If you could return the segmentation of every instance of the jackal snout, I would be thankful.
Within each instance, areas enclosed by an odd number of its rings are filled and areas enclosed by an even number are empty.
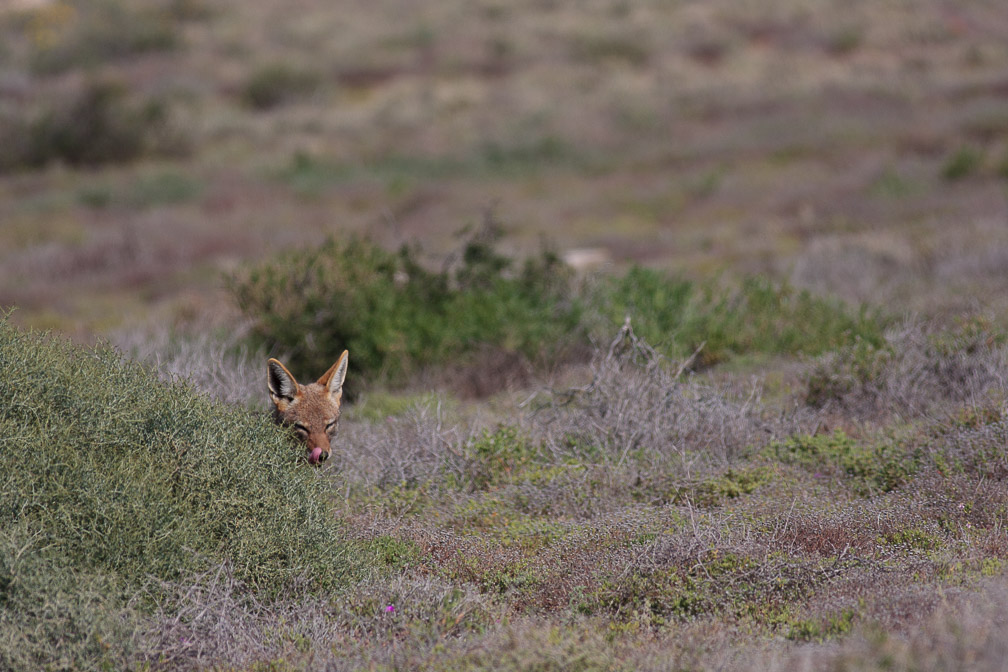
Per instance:
[[[292,427],[305,447],[305,455],[308,462],[314,465],[326,461],[331,453],[331,442],[337,433],[342,393],[342,386],[346,375],[348,354],[345,350],[335,364],[314,383],[300,385],[282,363],[272,358],[268,360],[268,389],[273,408],[273,418],[279,424]]]

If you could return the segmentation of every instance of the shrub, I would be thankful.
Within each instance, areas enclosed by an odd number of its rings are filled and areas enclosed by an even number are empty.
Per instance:
[[[1008,362],[1005,349],[1005,335],[986,320],[972,318],[953,328],[942,328],[933,324],[907,322],[890,330],[884,343],[879,345],[860,339],[818,359],[805,375],[805,401],[813,407],[838,409],[862,417],[884,417],[890,414],[919,416],[950,402],[957,405],[965,402],[982,403],[990,397],[1004,394],[1004,383]]]
[[[960,180],[975,174],[981,167],[984,160],[984,155],[982,151],[972,146],[962,146],[947,158],[942,168],[942,175],[946,180],[953,181]]]
[[[0,171],[24,168],[39,168],[55,161],[62,161],[74,166],[82,166],[128,162],[149,154],[170,154],[186,150],[184,139],[171,124],[166,104],[159,99],[133,100],[121,85],[108,81],[91,81],[67,101],[54,101],[40,114],[32,120],[11,119],[0,132],[0,138],[8,149],[0,159]]]
[[[127,604],[129,596],[120,582],[106,575],[66,565],[57,553],[44,551],[30,542],[32,535],[25,523],[5,529],[0,538],[0,667],[6,670],[39,670],[56,660],[64,661],[65,669],[79,669],[89,661],[95,669],[124,669],[133,648],[132,634],[141,624],[141,614]]]
[[[250,75],[243,88],[242,99],[245,104],[255,109],[264,110],[273,108],[311,93],[318,86],[319,80],[315,74],[293,68],[283,64],[273,64],[259,67]]]
[[[685,362],[676,368],[635,335],[629,325],[623,329],[606,354],[596,357],[592,365],[593,379],[589,386],[555,394],[536,416],[547,436],[547,446],[556,454],[585,460],[587,452],[596,452],[597,458],[616,465],[634,464],[639,468],[645,485],[665,477],[676,477],[733,464],[757,447],[775,437],[784,437],[808,425],[811,418],[804,414],[782,414],[778,417],[767,416],[761,407],[758,388],[747,391],[719,389],[694,381],[681,379]]]
[[[208,330],[197,333],[166,328],[155,328],[140,330],[126,330],[112,335],[113,343],[129,357],[154,367],[164,381],[185,381],[212,398],[226,403],[261,410],[267,405],[265,355],[261,352],[251,352],[237,333],[224,334]]]
[[[403,246],[398,252],[388,252],[366,239],[329,240],[315,250],[286,253],[274,261],[246,270],[230,279],[230,287],[242,311],[254,321],[254,334],[272,350],[285,352],[295,370],[323,372],[342,348],[350,349],[355,376],[347,379],[350,388],[371,377],[396,382],[425,366],[467,357],[486,346],[517,352],[536,361],[558,351],[565,342],[583,340],[579,302],[569,296],[569,274],[556,256],[547,250],[516,268],[514,262],[495,250],[500,233],[486,228],[467,239],[455,267],[436,272],[422,267],[416,247]]]
[[[880,395],[888,363],[894,354],[889,346],[878,347],[874,344],[859,339],[853,344],[846,346],[823,357],[806,377],[807,389],[805,396],[806,404],[816,408],[823,408],[834,402],[841,401],[852,395],[874,398]]]
[[[518,354],[535,363],[580,349],[609,334],[629,316],[642,337],[673,358],[683,358],[698,350],[691,366],[709,366],[743,353],[816,354],[862,339],[870,343],[882,343],[882,318],[865,310],[856,313],[843,304],[761,278],[750,278],[733,290],[713,283],[700,284],[636,266],[620,277],[599,279],[587,285],[580,284],[554,254],[546,250],[520,264],[497,251],[501,231],[491,223],[467,238],[454,263],[438,273],[422,266],[417,248],[407,246],[389,253],[367,239],[331,240],[315,250],[291,252],[232,277],[229,284],[241,310],[254,321],[256,337],[272,350],[285,352],[297,369],[323,372],[344,348],[350,349],[354,368],[363,377],[399,381],[425,367],[473,358],[488,348]]]
[[[0,573],[0,641],[19,643],[1,655],[31,651],[35,665],[3,658],[0,667],[37,668],[44,661],[70,656],[69,667],[84,667],[84,660],[100,660],[101,651],[124,651],[132,610],[148,611],[158,599],[159,585],[227,564],[244,587],[265,599],[299,586],[332,591],[348,584],[359,565],[333,516],[323,483],[297,460],[297,452],[265,417],[211,402],[185,385],[160,383],[151,370],[126,360],[107,346],[87,351],[55,339],[17,330],[5,319],[0,322],[0,393],[6,401],[0,411],[0,471],[5,474],[0,496],[0,549],[4,555]]]
[[[745,279],[737,289],[730,289],[711,283],[700,284],[672,277],[655,270],[634,267],[623,276],[601,282],[594,304],[599,306],[610,325],[619,325],[628,314],[638,334],[671,357],[682,358],[701,348],[696,365],[703,367],[729,359],[734,355],[749,353],[796,354],[818,354],[859,339],[876,344],[882,343],[882,319],[866,309],[854,313],[840,301],[823,298],[757,277]]]

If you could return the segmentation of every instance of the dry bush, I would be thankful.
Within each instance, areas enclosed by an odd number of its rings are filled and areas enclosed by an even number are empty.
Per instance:
[[[388,662],[404,640],[414,652],[500,617],[490,603],[471,588],[453,586],[434,577],[397,575],[370,578],[340,594],[325,597],[306,593],[291,594],[273,601],[261,601],[235,578],[226,563],[212,571],[181,582],[161,584],[161,605],[138,637],[137,656],[158,669],[191,669],[225,665],[240,667],[271,660],[289,660],[308,669],[329,668],[365,651],[370,662]]]
[[[932,455],[941,460],[944,471],[962,471],[972,476],[1002,482],[1008,477],[1008,454],[1004,449],[1008,442],[1008,420],[1003,406],[966,408],[953,418],[953,423],[936,425],[933,429],[933,435],[927,443]]]
[[[870,631],[844,644],[836,653],[821,650],[807,657],[809,664],[784,669],[869,670],[911,670],[923,672],[963,669],[979,672],[1003,670],[1008,653],[1008,592],[1002,579],[989,581],[982,592],[955,597],[926,622],[923,628],[906,637]],[[791,661],[800,662],[796,655]]]
[[[813,414],[797,409],[777,413],[763,406],[758,385],[743,393],[732,388],[718,389],[683,376],[693,358],[688,359],[676,367],[634,334],[628,320],[606,353],[598,353],[593,364],[593,380],[586,387],[552,393],[549,403],[535,414],[535,423],[550,450],[558,456],[581,458],[597,454],[602,462],[621,466],[635,460],[645,472],[688,474],[733,464],[750,449],[813,427]]]
[[[191,384],[201,391],[218,400],[251,408],[265,408],[266,392],[266,356],[262,351],[252,352],[240,335],[240,330],[229,335],[210,332],[177,332],[167,328],[124,331],[113,335],[112,342],[130,357],[150,364],[164,381],[182,380]]]
[[[505,391],[527,388],[534,382],[537,368],[524,354],[506,348],[486,346],[481,346],[468,358],[444,365],[424,374],[423,377],[433,380],[437,387],[453,391],[458,396],[464,399],[485,399]],[[560,351],[557,355],[558,360],[578,361],[578,348],[571,348],[569,354]]]
[[[474,433],[474,428],[448,425],[441,401],[432,405],[419,403],[412,406],[405,414],[387,418],[385,422],[348,424],[343,427],[338,441],[340,445],[335,464],[341,474],[348,482],[368,488],[388,489],[400,485],[412,486],[429,482],[451,473],[460,474],[465,467],[461,449]]]
[[[708,506],[752,490],[762,481],[750,470],[721,473],[767,443],[814,427],[815,413],[799,407],[785,412],[764,408],[756,386],[744,396],[728,389],[719,390],[682,376],[686,363],[677,370],[626,327],[608,351],[596,355],[593,381],[583,388],[549,393],[547,403],[531,413],[515,412],[493,431],[479,418],[451,424],[441,403],[415,406],[405,415],[392,416],[379,423],[347,423],[342,430],[337,467],[343,487],[375,494],[400,489],[400,495],[423,501],[432,494],[481,509],[496,501],[507,510],[527,515],[569,516],[581,520],[610,514],[626,505],[627,498],[658,503],[695,499]],[[714,472],[726,482],[711,480]]]
[[[986,405],[995,396],[1003,398],[1008,377],[1008,357],[1003,338],[985,322],[978,320],[966,323],[956,330],[945,330],[932,323],[909,320],[888,332],[886,347],[879,348],[860,342],[824,356],[815,362],[806,375],[806,402],[810,405],[861,419],[877,419],[893,416],[911,418],[937,412],[951,405]]]

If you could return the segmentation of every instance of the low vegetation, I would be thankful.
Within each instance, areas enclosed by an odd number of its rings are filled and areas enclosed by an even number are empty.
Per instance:
[[[73,98],[51,101],[32,117],[9,118],[0,133],[0,138],[6,148],[0,160],[0,172],[42,168],[54,163],[82,167],[131,162],[145,156],[176,155],[184,154],[188,149],[186,138],[172,121],[166,101],[157,98],[131,95],[125,86],[112,80],[93,80],[82,86]]]
[[[319,84],[319,76],[306,70],[302,70],[283,64],[276,63],[258,67],[248,78],[242,90],[242,101],[253,109],[267,110],[294,100],[306,98]]]
[[[250,319],[259,344],[290,359],[297,369],[323,370],[343,346],[353,351],[355,371],[360,379],[401,383],[407,376],[432,366],[465,360],[488,348],[515,353],[539,366],[584,352],[630,318],[636,331],[668,357],[684,358],[693,353],[689,366],[698,370],[741,355],[813,355],[858,343],[882,347],[884,320],[876,314],[760,278],[751,278],[734,287],[715,282],[699,283],[636,266],[620,276],[577,277],[548,249],[519,263],[498,250],[502,229],[492,221],[468,236],[439,272],[423,265],[418,245],[405,245],[397,252],[389,252],[367,239],[330,240],[318,248],[290,252],[241,272],[232,278],[230,288],[242,312]]]
[[[895,416],[909,418],[924,415],[951,401],[962,404],[983,404],[985,399],[1000,397],[1003,384],[1005,334],[984,318],[971,318],[951,328],[940,329],[911,321],[895,326],[881,342],[873,342],[859,338],[823,356],[806,374],[806,403],[818,408],[837,410],[848,416],[865,419]]]
[[[353,365],[357,381],[375,379],[397,382],[429,366],[471,356],[481,347],[490,346],[540,362],[587,338],[581,319],[581,301],[570,294],[572,275],[557,257],[547,251],[518,265],[496,250],[499,231],[488,226],[467,239],[456,262],[437,272],[423,267],[416,246],[406,246],[392,253],[365,239],[331,240],[316,249],[290,252],[261,266],[248,269],[233,279],[230,285],[240,308],[253,322],[254,335],[272,351],[282,352],[296,370],[326,370],[335,348],[345,347],[353,353]]]
[[[195,10],[198,3],[185,0],[159,0],[139,6],[135,6],[114,0],[94,0],[87,2],[75,0],[61,0],[57,2],[42,3],[38,11],[26,17],[27,30],[30,40],[30,61],[34,71],[43,75],[57,75],[73,68],[94,67],[103,63],[125,59],[149,52],[168,51],[178,48],[182,42],[181,31],[183,20],[201,15]]]
[[[290,438],[258,412],[215,401],[177,378],[186,375],[216,393],[221,374],[198,362],[226,363],[250,404],[262,371],[244,370],[247,354],[206,337],[184,346],[161,345],[159,370],[132,362],[109,348],[81,349],[49,336],[18,330],[5,321],[0,332],[4,457],[1,649],[6,667],[27,670],[57,659],[67,667],[120,666],[316,669],[321,665],[501,669],[591,661],[585,669],[740,669],[753,660],[775,660],[767,669],[790,669],[798,660],[786,642],[841,642],[816,654],[817,669],[842,669],[853,659],[870,668],[894,654],[926,670],[934,649],[921,643],[901,649],[884,634],[933,613],[936,632],[986,660],[991,643],[942,624],[941,608],[994,609],[976,588],[1003,580],[1008,551],[1002,537],[1006,518],[1003,388],[989,383],[969,403],[935,406],[924,421],[823,432],[829,417],[800,396],[764,401],[758,384],[713,385],[639,339],[629,323],[592,356],[585,385],[543,391],[490,422],[443,397],[421,397],[408,406],[385,403],[386,416],[350,406],[332,466],[319,472],[299,463]],[[957,382],[965,336],[910,326],[885,344],[893,359],[911,358],[919,338],[934,344],[932,382],[943,387]],[[1001,381],[1006,372],[997,335],[981,324],[967,327],[968,341],[987,343],[970,361]],[[810,373],[834,353],[808,363]],[[524,644],[505,655],[515,638]]]
[[[783,283],[777,283],[758,277],[745,278],[736,288],[713,282],[701,283],[675,278],[657,271],[635,266],[622,276],[602,283],[593,301],[608,318],[606,326],[610,329],[628,315],[632,319],[635,330],[647,341],[662,347],[665,354],[679,359],[697,351],[696,367],[710,366],[742,354],[816,355],[856,342],[866,342],[877,346],[882,344],[884,322],[881,316],[866,309],[855,310],[838,301],[826,299]]]
[[[5,318],[0,324],[0,387],[6,401],[0,422],[0,455],[5,476],[0,498],[4,553],[1,583],[3,611],[0,653],[5,669],[35,669],[62,658],[68,667],[89,667],[104,660],[116,668],[133,655],[138,629],[178,582],[225,568],[235,585],[264,600],[299,590],[336,592],[354,579],[360,565],[332,514],[323,485],[309,472],[300,468],[287,442],[264,418],[213,403],[187,384],[161,384],[149,369],[126,360],[112,349],[81,350],[55,338],[18,331]]]

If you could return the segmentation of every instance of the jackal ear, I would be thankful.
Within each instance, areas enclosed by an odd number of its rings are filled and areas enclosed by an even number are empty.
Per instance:
[[[299,390],[299,385],[291,373],[278,360],[271,358],[268,362],[268,383],[270,398],[282,413],[297,394]]]
[[[340,396],[347,369],[348,357],[348,351],[345,350],[337,361],[317,382],[329,391],[329,395],[335,398]]]

